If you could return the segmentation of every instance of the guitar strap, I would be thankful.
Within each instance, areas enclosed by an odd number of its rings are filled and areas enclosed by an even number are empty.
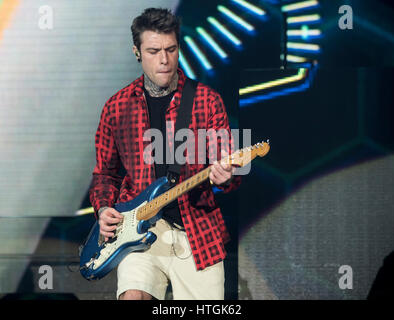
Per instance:
[[[176,141],[175,138],[176,133],[181,129],[188,128],[191,121],[192,110],[193,108],[193,103],[198,82],[189,78],[186,78],[177,115],[175,126],[174,136],[174,154],[177,148],[185,141]],[[174,156],[170,159],[174,159],[174,163],[167,165],[167,177],[171,184],[175,184],[178,182],[181,170],[181,165],[176,162],[175,153]],[[167,140],[167,149],[171,154],[171,149],[170,149]],[[187,137],[183,138],[187,140]]]

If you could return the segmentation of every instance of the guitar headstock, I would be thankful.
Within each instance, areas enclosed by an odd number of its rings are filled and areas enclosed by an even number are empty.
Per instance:
[[[261,141],[263,142],[256,143],[255,145],[244,148],[239,150],[223,159],[224,162],[236,166],[242,167],[252,161],[255,157],[260,156],[258,157],[263,157],[268,153],[270,149],[269,140],[266,141],[268,142]]]

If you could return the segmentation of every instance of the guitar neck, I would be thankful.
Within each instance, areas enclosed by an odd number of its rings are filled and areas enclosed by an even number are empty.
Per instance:
[[[142,220],[147,220],[156,215],[158,211],[185,193],[189,191],[209,178],[209,176],[211,169],[211,165],[203,170],[179,184],[157,197],[138,209],[137,215],[137,219]],[[257,156],[264,156],[270,149],[268,141],[265,143],[258,143],[253,146],[242,149],[229,156],[219,161],[224,164],[235,165],[241,167],[253,160]]]
[[[209,178],[209,174],[211,169],[211,165],[203,170],[196,174],[162,194],[151,201],[139,210],[137,214],[137,219],[142,220],[147,220],[154,216],[158,211],[175,200],[180,196],[189,191]]]

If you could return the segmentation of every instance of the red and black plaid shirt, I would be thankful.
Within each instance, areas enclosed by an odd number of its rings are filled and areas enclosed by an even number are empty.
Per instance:
[[[155,179],[154,164],[148,164],[144,160],[144,149],[152,142],[144,141],[143,136],[145,131],[150,128],[148,110],[143,90],[144,80],[142,76],[118,92],[108,100],[104,106],[95,139],[96,155],[97,162],[93,172],[93,178],[90,190],[90,200],[97,215],[98,209],[105,206],[112,207],[117,202],[125,202],[133,199],[152,183]],[[226,255],[224,245],[229,239],[220,208],[218,207],[209,181],[206,181],[178,198],[178,202],[181,215],[192,250],[197,270],[201,270],[224,259]],[[192,119],[189,128],[198,136],[197,129],[224,129],[230,132],[227,114],[221,96],[206,85],[199,82],[194,100]],[[166,121],[175,121],[186,77],[182,71],[178,69],[179,80],[177,89],[166,113]],[[181,171],[180,182],[204,169],[209,164],[199,164],[196,159],[195,164],[186,164]],[[240,183],[240,177],[236,175],[229,185],[221,188],[224,192],[228,192],[238,187]],[[126,170],[126,174],[123,179],[117,174],[121,162]],[[205,143],[207,150],[208,157],[213,157],[212,152],[208,152],[209,144],[215,141],[206,139]],[[217,139],[217,158],[220,159],[221,140]],[[174,135],[173,125],[167,134]],[[196,139],[195,147],[197,151],[198,144]],[[228,145],[223,147],[228,150]]]

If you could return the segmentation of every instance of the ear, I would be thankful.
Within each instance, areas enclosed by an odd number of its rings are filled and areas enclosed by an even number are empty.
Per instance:
[[[139,51],[135,45],[134,45],[132,49],[134,54],[135,54],[136,57],[138,62],[141,62],[141,56]]]
[[[133,44],[132,50],[135,55],[138,51],[138,48],[134,45]]]

